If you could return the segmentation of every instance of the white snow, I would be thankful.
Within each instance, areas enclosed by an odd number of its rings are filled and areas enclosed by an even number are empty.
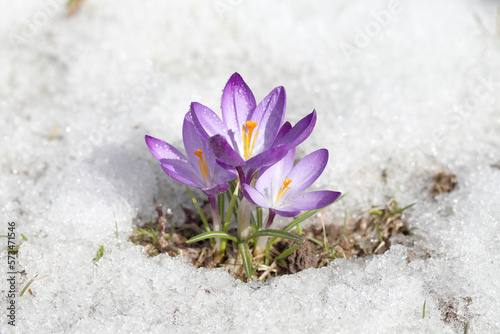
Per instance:
[[[0,125],[2,139],[0,149],[0,235],[7,234],[7,222],[16,221],[16,231],[29,237],[18,249],[18,290],[37,274],[45,277],[30,284],[32,292],[16,298],[16,329],[7,324],[7,254],[0,254],[0,333],[193,333],[324,332],[335,333],[462,333],[468,320],[470,333],[500,333],[500,167],[500,116],[500,7],[495,1],[313,1],[276,2],[229,0],[191,1],[86,0],[74,16],[66,17],[63,0],[0,2]],[[154,215],[154,200],[174,209],[174,222],[181,222],[180,204],[190,202],[183,186],[168,178],[145,146],[146,133],[182,147],[180,126],[191,101],[200,102],[219,112],[221,90],[233,72],[240,72],[259,101],[276,86],[283,85],[287,92],[287,119],[294,123],[316,108],[319,120],[311,137],[298,150],[302,156],[322,146],[330,150],[330,162],[317,186],[350,194],[320,217],[326,221],[341,225],[345,209],[354,214],[395,196],[402,205],[418,202],[407,214],[415,236],[394,240],[391,250],[382,255],[350,261],[338,259],[329,267],[247,284],[235,280],[223,270],[196,269],[182,258],[150,257],[127,240],[132,228]],[[457,174],[458,186],[453,192],[433,198],[427,192],[433,174],[440,170]],[[445,302],[457,314],[449,324],[444,321]],[[92,260],[102,242],[105,252],[97,267]],[[380,177],[385,168],[387,183]],[[427,314],[422,320],[424,300]],[[116,240],[115,220],[120,233]]]

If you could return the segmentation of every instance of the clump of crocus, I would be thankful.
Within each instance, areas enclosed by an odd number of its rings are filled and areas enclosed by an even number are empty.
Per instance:
[[[268,237],[283,238],[298,241],[304,241],[300,237],[287,231],[297,226],[306,218],[337,200],[340,192],[328,191],[303,192],[322,174],[328,159],[328,150],[321,149],[309,154],[294,166],[295,148],[311,134],[316,122],[316,111],[306,116],[294,126],[284,120],[286,105],[286,95],[283,87],[274,88],[258,105],[249,88],[238,73],[231,76],[223,91],[221,108],[222,120],[209,108],[194,101],[184,119],[183,137],[186,156],[167,143],[146,135],[146,142],[153,156],[160,162],[163,169],[170,177],[188,186],[199,188],[207,195],[212,208],[213,228],[187,241],[190,242],[211,238],[217,239],[215,246],[219,254],[224,253],[227,239],[237,244],[247,277],[251,278],[256,269],[252,267],[250,244],[254,245],[255,250],[269,249]],[[275,214],[296,218],[282,230],[271,229]],[[228,234],[231,215],[238,206],[238,237]],[[230,199],[223,226],[220,224],[219,213],[224,206],[225,192]],[[267,225],[262,225],[262,209],[268,209]],[[302,211],[306,211],[303,215],[299,216]]]

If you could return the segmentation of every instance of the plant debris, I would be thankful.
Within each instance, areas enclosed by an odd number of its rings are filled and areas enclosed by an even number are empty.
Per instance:
[[[306,237],[315,241],[318,245],[322,244],[324,253],[322,258],[328,261],[337,257],[342,257],[346,259],[350,259],[358,257],[362,257],[373,254],[382,254],[390,248],[390,237],[397,234],[401,234],[406,236],[411,235],[411,230],[408,224],[404,219],[404,211],[415,204],[412,204],[400,209],[395,199],[390,199],[387,204],[383,206],[373,207],[365,212],[357,219],[346,219],[343,226],[328,225],[327,227],[316,225],[310,228],[305,231]],[[320,266],[326,265],[326,261],[321,261]],[[331,247],[325,247],[325,245],[334,245]]]
[[[252,279],[264,280],[270,277],[296,273],[302,270],[330,265],[333,260],[340,257],[348,259],[383,253],[391,247],[390,237],[397,234],[407,236],[411,236],[411,229],[405,219],[404,211],[414,204],[400,208],[396,200],[391,198],[386,205],[373,207],[365,211],[356,219],[346,217],[343,226],[326,225],[322,222],[303,230],[301,234],[306,240],[302,243],[280,239],[271,246],[269,252],[269,264],[265,260],[265,254],[254,254],[252,265],[257,267]],[[208,239],[187,244],[187,240],[205,231],[200,218],[194,211],[185,208],[185,222],[181,227],[167,226],[169,216],[163,213],[163,207],[160,203],[156,208],[158,217],[134,231],[130,238],[132,242],[142,245],[147,253],[151,256],[155,256],[161,253],[166,253],[173,257],[181,255],[189,258],[195,267],[215,268],[224,267],[233,277],[241,279],[246,278],[241,257],[238,252],[238,248],[231,243],[227,244],[226,253],[222,256],[216,256],[215,251]],[[236,230],[230,230],[229,234],[236,235]],[[207,217],[210,223],[211,217]]]
[[[448,174],[442,171],[435,175],[432,179],[433,181],[433,185],[430,194],[434,197],[437,195],[451,192],[456,186],[458,182],[455,174]]]
[[[441,315],[441,320],[446,323],[454,327],[458,331],[462,330],[468,327],[469,321],[471,318],[477,316],[469,310],[469,307],[472,303],[472,297],[461,297],[457,298],[453,297],[440,296],[438,300],[439,300],[439,308]]]

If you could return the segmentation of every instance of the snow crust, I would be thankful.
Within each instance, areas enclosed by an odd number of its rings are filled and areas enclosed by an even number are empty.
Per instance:
[[[500,8],[495,1],[343,1],[245,2],[238,0],[188,1],[87,0],[76,14],[67,18],[62,0],[41,1],[0,2],[0,129],[0,197],[1,235],[6,234],[8,221],[16,221],[17,229],[29,238],[19,248],[19,290],[35,275],[48,276],[32,283],[31,293],[17,298],[17,333],[212,333],[231,332],[252,333],[313,332],[346,333],[462,333],[468,320],[470,333],[500,333]],[[182,220],[180,205],[190,201],[183,187],[167,177],[145,147],[145,133],[182,147],[181,128],[183,116],[193,100],[219,111],[221,90],[233,72],[240,72],[259,101],[278,84],[287,89],[287,119],[294,123],[315,108],[319,119],[312,136],[298,149],[301,156],[322,147],[330,150],[330,162],[317,187],[349,193],[348,197],[315,219],[341,225],[345,209],[354,214],[394,196],[404,205],[417,202],[407,213],[415,236],[393,240],[394,246],[384,255],[351,261],[336,259],[331,267],[307,270],[294,275],[246,284],[235,280],[223,270],[196,269],[182,258],[148,257],[142,249],[127,241],[133,227],[154,215],[154,202],[160,202],[173,209],[175,224]],[[433,174],[441,170],[457,174],[458,186],[453,192],[432,198],[427,192]],[[7,255],[0,253],[1,310],[7,309]],[[97,267],[91,261],[102,242],[105,252]],[[0,333],[15,332],[2,315]],[[447,306],[457,315],[445,322]],[[380,178],[385,169],[387,180]]]

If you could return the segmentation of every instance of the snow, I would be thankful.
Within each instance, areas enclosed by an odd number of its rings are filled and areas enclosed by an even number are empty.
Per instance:
[[[346,1],[244,2],[240,0],[188,1],[87,0],[75,15],[66,17],[63,0],[1,2],[0,105],[1,146],[0,179],[1,236],[7,233],[8,221],[16,221],[16,231],[29,237],[18,249],[19,291],[34,275],[45,276],[29,285],[33,293],[16,298],[16,329],[20,333],[243,332],[287,332],[462,333],[468,320],[470,333],[500,332],[500,167],[500,76],[500,7],[493,1]],[[324,146],[330,151],[330,162],[317,187],[350,193],[320,218],[341,225],[345,210],[353,214],[394,196],[404,205],[417,202],[407,213],[415,237],[394,240],[394,246],[383,255],[355,260],[335,259],[333,266],[248,284],[235,280],[223,270],[196,269],[183,258],[151,257],[127,240],[132,228],[154,215],[155,200],[173,209],[175,223],[181,220],[180,204],[190,201],[183,187],[166,177],[143,143],[146,133],[182,147],[180,126],[191,101],[197,101],[219,112],[221,90],[233,72],[241,73],[259,101],[276,86],[283,85],[287,92],[287,119],[294,123],[316,108],[319,120],[312,135],[298,150],[300,156]],[[441,170],[456,174],[459,184],[453,192],[432,198],[427,191],[433,174]],[[1,310],[7,308],[7,254],[0,254]],[[97,267],[92,260],[102,243],[105,252]],[[2,315],[0,333],[15,332]],[[449,305],[456,314],[448,324],[443,313]],[[387,182],[379,176],[386,170]]]

